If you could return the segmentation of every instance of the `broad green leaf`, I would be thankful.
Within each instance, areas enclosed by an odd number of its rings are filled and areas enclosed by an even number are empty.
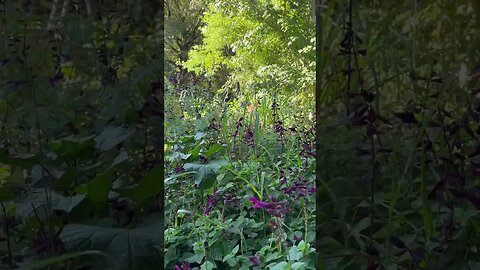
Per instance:
[[[305,269],[306,265],[306,263],[302,262],[296,262],[292,264],[291,269],[294,270],[301,270]]]
[[[47,206],[47,199],[46,194],[43,189],[38,189],[25,200],[25,202],[19,204],[16,209],[16,214],[22,217],[26,217],[27,216],[37,209],[41,209]],[[63,196],[51,190],[49,194],[51,202],[50,203],[53,210],[59,210],[64,212],[69,213],[78,205],[85,199],[85,195],[81,194],[68,197]]]
[[[193,171],[198,172],[195,179],[195,183],[202,189],[207,189],[211,187],[215,182],[218,170],[222,166],[228,163],[226,160],[217,160],[211,162],[207,164],[187,163],[183,166],[186,171]]]
[[[107,207],[108,197],[108,193],[110,190],[114,179],[112,167],[97,176],[92,180],[87,183],[76,188],[77,192],[85,193],[88,200],[96,210],[100,213],[105,213]]]
[[[193,263],[198,263],[200,264],[203,260],[205,256],[204,254],[195,254],[191,256],[186,259],[188,262]]]
[[[145,204],[148,200],[158,193],[163,190],[164,165],[162,164],[154,168],[149,172],[148,172],[146,176],[141,179],[139,184],[135,187],[130,189],[120,190],[116,190],[121,194],[131,199],[138,204],[141,205]]]
[[[124,141],[134,134],[135,130],[134,128],[118,127],[114,127],[110,126],[105,128],[99,135],[95,137],[95,141],[97,144],[97,148],[103,151],[107,151],[111,149]]]
[[[133,229],[115,228],[108,228],[90,225],[76,224],[70,224],[65,226],[60,236],[67,250],[76,251],[96,249],[104,252],[110,257],[115,258],[114,263],[115,269],[155,269],[152,267],[160,265],[162,254],[163,237],[159,223],[146,227]]]
[[[289,260],[293,261],[297,261],[303,258],[303,252],[300,250],[298,246],[292,246],[289,250]]]
[[[49,149],[56,153],[58,155],[66,159],[88,158],[92,156],[94,152],[94,142],[93,140],[94,136],[80,137],[69,136],[69,137],[62,138],[51,142],[48,145]]]

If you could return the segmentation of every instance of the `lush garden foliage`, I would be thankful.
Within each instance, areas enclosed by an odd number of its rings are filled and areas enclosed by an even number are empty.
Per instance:
[[[480,68],[480,1],[283,0],[168,0],[162,1],[92,0],[12,1],[0,0],[0,226],[0,269],[147,269],[204,270],[214,269],[341,270],[480,269]],[[314,17],[312,1],[319,10]]]
[[[317,205],[320,264],[325,269],[480,269],[479,237],[478,239],[480,200],[479,191],[478,148],[479,142],[478,71],[473,68],[480,62],[478,28],[473,7],[479,1],[354,1],[351,8],[345,3],[324,8],[321,61],[318,65],[321,85],[321,95],[317,97],[322,104],[318,120],[321,127],[317,132],[321,156],[316,157],[320,167]]]
[[[156,195],[162,188],[163,165],[159,161],[163,144],[159,138],[162,128],[160,98],[163,58],[161,46],[161,4],[152,1],[52,1],[0,1],[0,225],[0,269],[157,269],[162,262],[161,206]]]
[[[167,177],[165,181],[165,269],[314,269],[315,251],[313,244],[315,236],[314,170],[315,166],[315,144],[313,100],[315,63],[313,22],[309,3],[304,1],[247,1],[170,1],[166,7],[166,100],[165,141]]]

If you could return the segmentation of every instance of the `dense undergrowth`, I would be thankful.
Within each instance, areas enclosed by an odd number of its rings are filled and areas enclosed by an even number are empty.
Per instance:
[[[167,177],[165,181],[166,195],[165,267],[169,269],[182,265],[188,270],[198,266],[202,269],[262,269],[285,269],[289,265],[294,269],[313,269],[315,252],[313,241],[315,236],[314,171],[314,133],[310,119],[305,119],[297,125],[285,126],[281,120],[271,121],[272,113],[260,114],[255,108],[242,114],[231,113],[228,108],[225,114],[211,103],[209,112],[203,109],[204,115],[197,115],[194,108],[204,108],[203,102],[192,97],[185,97],[183,108],[171,106],[166,110],[166,155]],[[270,124],[265,127],[261,117],[268,117]],[[167,98],[167,105],[172,99],[180,97],[170,94]]]
[[[479,127],[478,100],[478,71],[475,67],[480,60],[478,53],[478,24],[473,18],[472,1],[407,1],[401,2],[356,1],[345,13],[337,9],[324,19],[332,21],[323,25],[322,80],[322,112],[320,112],[319,147],[322,154],[318,157],[320,182],[318,207],[321,267],[326,269],[480,269],[480,260],[478,231],[480,208],[478,162]]]
[[[315,269],[315,137],[313,115],[313,85],[314,77],[313,30],[309,6],[302,1],[283,3],[276,1],[263,1],[254,4],[250,1],[169,1],[166,16],[166,103],[165,142],[166,160],[165,199],[165,269]]]
[[[161,4],[118,1],[114,4],[101,1],[0,1],[0,48],[0,222],[0,269],[158,269],[162,261],[162,232],[160,228],[163,218],[158,194],[162,189],[163,164],[159,163],[162,143],[158,137],[162,128],[161,108],[162,74],[161,24]]]

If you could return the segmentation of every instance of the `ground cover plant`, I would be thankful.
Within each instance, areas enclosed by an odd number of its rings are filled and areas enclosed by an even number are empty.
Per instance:
[[[315,229],[315,140],[313,107],[314,57],[314,32],[310,3],[306,1],[178,1],[167,1],[165,19],[166,54],[165,139],[166,171],[165,190],[165,269],[315,269],[315,251],[314,247]]]

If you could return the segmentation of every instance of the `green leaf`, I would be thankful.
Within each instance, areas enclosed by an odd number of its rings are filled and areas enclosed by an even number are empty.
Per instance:
[[[292,246],[289,250],[289,260],[297,261],[301,259],[303,257],[303,253],[299,248],[298,246]]]
[[[0,162],[5,164],[22,167],[23,168],[30,169],[33,165],[37,164],[40,160],[38,156],[34,154],[16,154],[8,155],[7,152],[2,149],[0,149]]]
[[[8,185],[4,185],[0,186],[0,202],[3,202],[8,201],[14,199],[14,189],[12,185],[10,184],[6,184]]]
[[[199,132],[195,134],[194,138],[197,142],[198,141],[205,137],[206,134],[203,132]]]
[[[215,144],[211,146],[204,154],[206,156],[209,158],[210,158],[215,154],[223,150],[224,148],[224,147],[218,144]]]
[[[239,250],[239,245],[237,245],[233,248],[232,253],[233,255],[237,254]]]
[[[51,142],[48,145],[49,149],[53,151],[58,155],[66,159],[70,159],[87,158],[92,156],[94,151],[94,142],[93,140],[94,136],[80,137],[69,136],[69,137],[62,138]]]
[[[110,168],[114,167],[122,163],[127,160],[128,160],[128,155],[126,151],[121,151],[117,157],[113,160],[111,166],[110,164]]]
[[[20,186],[24,186],[25,184],[25,176],[24,169],[17,167],[11,175],[9,181],[15,184]]]
[[[277,264],[270,268],[270,270],[290,270],[292,269],[289,263],[287,262],[281,262]]]
[[[202,264],[200,269],[203,270],[211,270],[216,268],[215,264],[214,263],[210,261],[207,261]]]
[[[52,200],[53,205],[53,209],[57,210],[61,210],[67,213],[69,213],[79,204],[85,199],[85,195],[81,194],[82,195],[76,195],[69,197],[64,197],[59,195],[56,197],[56,201]]]
[[[47,200],[46,195],[43,189],[39,189],[25,199],[25,202],[18,205],[16,209],[16,214],[22,217],[26,217],[27,216],[34,211],[33,207],[37,209],[47,206]],[[67,197],[61,195],[53,191],[50,191],[50,195],[51,205],[53,210],[59,210],[64,212],[69,213],[85,199],[85,195],[84,194]]]
[[[215,182],[218,171],[220,167],[229,163],[225,160],[216,160],[206,164],[186,163],[183,168],[187,171],[193,171],[198,172],[195,179],[195,183],[202,189],[207,189],[211,187]]]
[[[93,206],[98,213],[103,214],[106,212],[108,204],[108,193],[110,190],[114,179],[112,167],[97,176],[92,180],[85,184],[76,188],[77,192],[85,193],[88,200]]]
[[[131,199],[138,204],[141,205],[145,204],[148,200],[161,191],[162,191],[164,184],[162,180],[164,176],[164,166],[165,165],[161,164],[149,171],[147,175],[141,179],[139,185],[131,189],[117,190],[120,194]]]
[[[134,134],[135,130],[134,128],[118,127],[110,127],[105,128],[99,135],[95,137],[95,141],[97,144],[97,148],[103,151],[107,151],[124,141]]]
[[[2,183],[11,175],[10,168],[8,165],[4,165],[0,164],[0,183]]]
[[[78,224],[70,224],[65,226],[60,236],[67,250],[88,250],[93,249],[103,251],[114,259],[114,269],[150,269],[161,264],[163,239],[159,224],[157,223],[150,226],[134,229],[112,228],[106,228],[97,226]]]
[[[196,263],[200,264],[203,260],[205,256],[204,254],[196,254],[192,255],[193,256],[187,258],[186,261],[190,262],[191,263]]]
[[[180,160],[184,160],[188,159],[191,155],[192,154],[184,154],[180,152],[174,152],[172,153],[165,158],[170,161]]]
[[[306,263],[302,262],[296,262],[292,264],[291,269],[294,270],[301,270],[305,269]]]
[[[225,249],[226,249],[225,244],[221,239],[217,239],[207,250],[210,259],[219,261],[222,260],[222,257],[225,252],[226,254]]]

